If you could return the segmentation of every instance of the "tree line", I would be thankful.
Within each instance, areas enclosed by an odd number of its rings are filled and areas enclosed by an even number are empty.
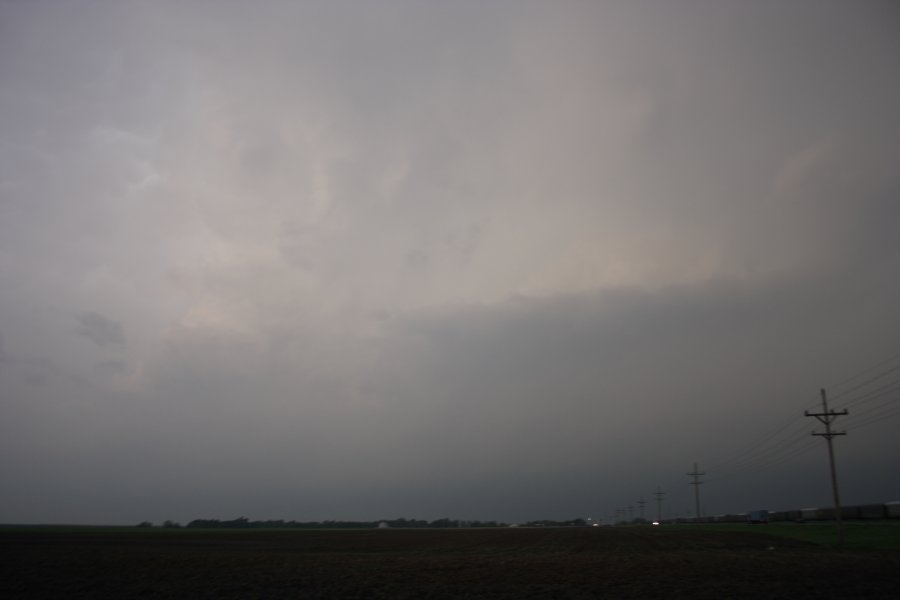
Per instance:
[[[245,516],[230,520],[210,519],[196,519],[183,526],[178,522],[167,520],[160,526],[164,528],[234,529],[296,528],[301,529],[356,529],[379,528],[468,528],[491,527],[509,527],[508,523],[491,520],[464,520],[445,518],[430,521],[419,519],[396,518],[371,521],[352,521],[336,520],[314,521],[276,520],[249,520]],[[588,525],[584,519],[578,518],[567,520],[538,520],[526,522],[520,525],[530,527],[580,527]],[[153,523],[144,520],[137,527],[154,527]]]
[[[232,520],[208,519],[194,519],[182,527],[189,528],[218,529],[253,529],[276,528],[331,529],[359,529],[385,527],[392,528],[448,528],[471,527],[507,527],[507,523],[495,521],[461,520],[443,518],[430,521],[418,519],[397,518],[372,521],[352,521],[336,520],[314,521],[276,520],[250,520],[244,517],[240,517]],[[165,528],[178,528],[183,526],[175,521],[165,521],[161,526]],[[151,522],[145,521],[137,525],[141,527],[154,527]]]

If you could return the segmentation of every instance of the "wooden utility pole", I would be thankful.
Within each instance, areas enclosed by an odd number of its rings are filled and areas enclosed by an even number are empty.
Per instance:
[[[831,425],[838,416],[848,415],[847,409],[840,411],[829,410],[827,404],[827,395],[825,389],[820,389],[823,409],[822,413],[811,413],[805,410],[805,415],[809,417],[816,417],[825,427],[825,432],[821,433],[813,431],[811,435],[824,437],[827,442],[834,502],[835,517],[838,529],[838,540],[841,545],[844,541],[844,535],[842,523],[842,510],[841,508],[832,441],[833,437],[841,435],[846,435],[846,431],[832,431]]]
[[[698,471],[698,465],[695,461],[693,472],[686,474],[693,477],[693,481],[688,483],[695,486],[695,499],[696,517],[696,521],[700,522],[700,503],[699,486],[703,483],[698,478],[706,474]]]
[[[637,502],[637,503],[639,507],[640,517],[639,517],[642,522],[646,521],[645,517],[645,513],[644,508],[646,504],[646,501],[645,501],[642,496]]]
[[[655,493],[657,504],[658,513],[657,522],[662,522],[662,501],[664,494],[661,490],[661,488],[659,485]]]

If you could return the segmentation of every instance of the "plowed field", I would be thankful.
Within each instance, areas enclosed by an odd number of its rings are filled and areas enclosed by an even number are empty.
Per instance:
[[[9,598],[355,598],[363,599],[444,598],[787,598],[896,598],[900,587],[900,552],[893,550],[840,550],[748,531],[709,531],[676,527],[418,530],[238,530],[206,531],[184,530],[6,530],[0,533],[0,597]]]

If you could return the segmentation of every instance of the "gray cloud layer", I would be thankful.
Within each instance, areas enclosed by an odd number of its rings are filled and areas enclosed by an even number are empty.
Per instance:
[[[120,323],[116,322],[96,313],[90,312],[80,315],[78,318],[79,325],[78,332],[86,337],[99,346],[102,347],[108,344],[123,344],[125,340]]]
[[[238,516],[309,519],[399,516],[517,519],[602,514],[666,484],[673,512],[691,506],[685,471],[754,444],[779,421],[816,403],[818,390],[897,351],[900,256],[900,148],[899,11],[889,2],[700,3],[274,3],[223,2],[5,3],[0,11],[0,472],[14,486],[0,500],[0,522],[120,522]],[[829,500],[822,450],[771,469],[704,487],[710,512],[823,504]],[[900,499],[893,426],[887,422],[840,440],[849,503]]]

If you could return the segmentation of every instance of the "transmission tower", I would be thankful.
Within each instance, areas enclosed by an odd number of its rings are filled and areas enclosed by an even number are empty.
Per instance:
[[[657,490],[654,495],[656,496],[658,517],[657,518],[657,522],[662,522],[662,499],[665,494],[661,490],[660,486],[658,486]]]
[[[693,472],[686,474],[689,476],[693,477],[693,481],[688,483],[695,486],[695,499],[696,517],[696,521],[700,522],[700,503],[699,486],[703,483],[698,478],[706,474],[702,472],[699,472],[697,463],[695,461]]]

